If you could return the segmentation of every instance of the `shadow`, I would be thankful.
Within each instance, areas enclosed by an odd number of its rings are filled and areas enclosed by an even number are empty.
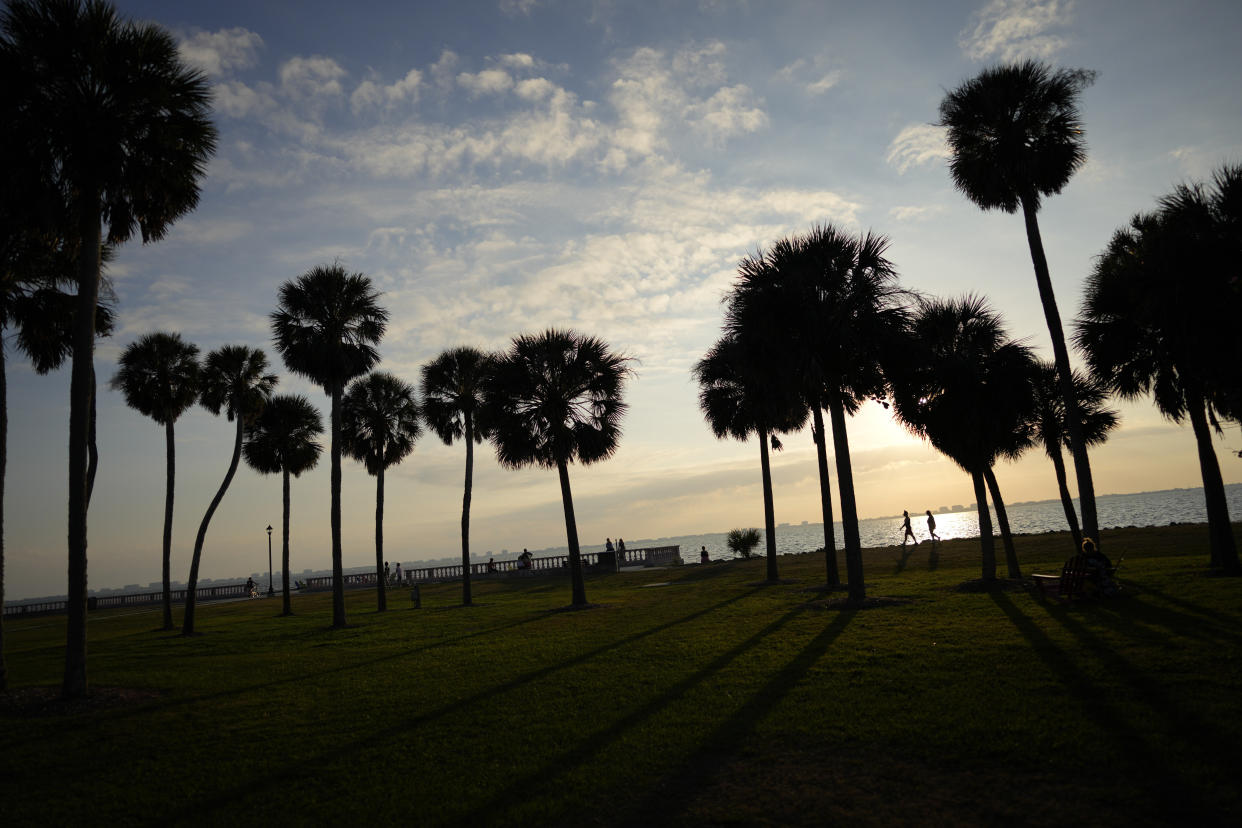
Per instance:
[[[534,669],[503,683],[455,700],[432,710],[414,715],[377,733],[370,733],[317,754],[297,761],[268,774],[263,779],[251,778],[245,785],[213,793],[199,801],[189,802],[181,810],[169,815],[170,821],[178,822],[184,820],[202,821],[205,816],[236,807],[236,803],[259,786],[292,782],[302,777],[307,767],[320,768],[326,764],[343,761],[348,755],[376,745],[382,740],[391,739],[394,734],[415,734],[421,726],[447,715],[472,708],[476,705],[490,703],[521,686],[586,662],[602,654],[703,617],[752,595],[755,590],[749,590],[710,606],[606,644],[563,661]],[[527,779],[525,786],[512,785],[516,792],[506,790],[508,796],[528,796],[532,783]],[[480,818],[465,821],[469,824],[494,821],[495,811],[479,810]],[[324,672],[319,675],[353,669],[391,658],[391,656]],[[501,799],[495,796],[488,804],[491,809]],[[795,613],[791,612],[777,623],[782,625]],[[470,638],[477,634],[472,634],[455,640]],[[286,681],[301,681],[302,677]]]
[[[671,823],[707,785],[723,764],[736,758],[740,749],[756,730],[760,723],[828,651],[854,618],[854,611],[842,611],[836,617],[739,709],[715,728],[681,767],[661,775],[665,779],[677,782],[660,784],[640,803],[616,820],[616,824],[651,825]]]
[[[905,571],[910,560],[914,553],[916,547],[912,546],[902,546],[897,561],[896,559],[894,574],[899,574]]]
[[[745,640],[607,727],[588,736],[571,749],[547,762],[543,766],[514,779],[509,784],[464,816],[462,823],[471,825],[489,821],[505,804],[517,799],[535,799],[544,791],[562,784],[561,777],[586,763],[591,757],[622,738],[624,734],[717,673],[783,627],[802,610],[794,608]]]
[[[928,557],[928,571],[936,571],[939,563],[939,541],[932,541]]]
[[[1167,754],[1126,718],[1118,705],[1110,700],[1088,674],[1029,617],[1020,610],[1005,592],[993,591],[988,595],[1029,644],[1035,654],[1051,672],[1059,678],[1067,693],[1083,708],[1087,718],[1111,743],[1112,753],[1125,774],[1142,780],[1142,788],[1150,793],[1159,812],[1158,821],[1169,824],[1215,825],[1202,804],[1190,798],[1191,786],[1178,768],[1169,763]],[[1063,625],[1083,627],[1069,617],[1069,607],[1045,607],[1048,614]],[[1096,654],[1108,653],[1110,665],[1125,664],[1122,672],[1133,675],[1138,672],[1117,655],[1101,645]],[[1055,710],[1048,710],[1048,727],[1057,727],[1060,721]]]
[[[1141,587],[1137,587],[1138,594],[1149,594],[1168,604],[1172,605],[1187,613],[1195,615],[1229,628],[1234,628],[1237,623],[1237,618],[1215,610],[1198,605],[1184,599],[1171,595],[1164,591],[1145,583]]]

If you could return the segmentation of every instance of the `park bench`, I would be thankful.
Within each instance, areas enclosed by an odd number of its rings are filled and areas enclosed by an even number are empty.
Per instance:
[[[1079,553],[1065,562],[1060,575],[1036,574],[1032,577],[1038,596],[1047,596],[1060,600],[1068,600],[1081,595],[1088,570],[1087,558]]]

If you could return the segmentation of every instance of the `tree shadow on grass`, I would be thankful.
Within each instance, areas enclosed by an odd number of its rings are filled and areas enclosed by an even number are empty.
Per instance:
[[[796,608],[786,613],[729,650],[605,728],[586,737],[569,750],[546,762],[540,767],[513,779],[509,784],[463,817],[463,824],[476,824],[487,821],[516,799],[531,800],[563,784],[563,777],[570,774],[612,744],[623,739],[627,733],[715,675],[783,627],[803,610]],[[776,699],[764,700],[765,708],[785,694],[792,685],[792,681],[785,681]],[[801,675],[810,664],[801,665],[802,656],[790,665],[797,665],[797,676]],[[764,692],[775,686],[791,669],[788,665]]]
[[[1168,762],[1166,754],[1112,702],[1073,657],[1054,642],[1034,620],[1023,613],[1005,592],[993,591],[988,595],[1031,646],[1032,651],[1061,682],[1066,691],[1083,709],[1087,717],[1111,742],[1111,752],[1119,765],[1124,765],[1124,775],[1142,778],[1143,782],[1139,787],[1151,793],[1153,806],[1159,810],[1160,820],[1172,824],[1215,825],[1200,801],[1190,799],[1191,786],[1179,769]],[[1135,681],[1146,701],[1162,695],[1161,706],[1172,713],[1172,706],[1161,689],[1096,639],[1091,647],[1106,665],[1128,680]],[[1081,624],[1071,618],[1067,609],[1048,607],[1048,614],[1063,625],[1086,633]],[[1064,721],[1058,710],[1050,708],[1047,712],[1049,728],[1065,727]],[[1123,768],[1112,768],[1109,773],[1121,773]]]
[[[357,739],[335,746],[329,751],[295,761],[261,779],[249,779],[244,785],[212,793],[186,805],[178,812],[167,815],[169,821],[202,820],[236,807],[237,802],[258,788],[290,783],[304,777],[309,769],[320,770],[326,765],[343,761],[350,755],[375,746],[382,739],[390,739],[395,735],[415,733],[422,726],[439,718],[484,704],[490,704],[521,686],[584,663],[598,656],[703,617],[752,595],[755,590],[748,590],[677,619],[671,620],[618,640],[613,641],[555,664],[550,664],[531,670],[508,681],[408,718],[377,733],[369,733]],[[479,810],[479,820],[468,820],[465,824],[494,822],[495,811]],[[339,672],[390,658],[384,658],[323,672]],[[524,798],[530,794],[515,783],[514,787]],[[300,681],[303,677],[287,681]]]
[[[1198,616],[1206,621],[1214,622],[1218,629],[1228,629],[1233,630],[1237,628],[1238,618],[1170,594],[1147,583],[1136,586],[1138,594],[1149,594],[1168,604],[1188,614]]]
[[[855,611],[845,611],[840,613],[741,707],[713,730],[681,767],[661,775],[663,780],[637,805],[623,813],[614,823],[621,825],[636,825],[677,824],[677,818],[708,786],[711,779],[727,764],[736,758],[739,752],[756,731],[758,725],[793,689],[828,651],[854,618]],[[785,622],[795,612],[791,612],[760,633],[766,635]]]

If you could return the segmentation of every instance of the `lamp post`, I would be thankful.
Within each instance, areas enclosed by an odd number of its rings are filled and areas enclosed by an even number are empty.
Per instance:
[[[271,538],[273,529],[270,523],[266,528],[268,539],[269,565],[269,589],[267,593],[268,597],[274,597],[272,559]]]

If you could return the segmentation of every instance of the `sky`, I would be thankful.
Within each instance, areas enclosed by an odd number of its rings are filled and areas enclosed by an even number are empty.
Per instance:
[[[177,38],[184,59],[209,77],[220,140],[196,208],[159,243],[123,245],[109,270],[119,314],[115,334],[98,345],[100,470],[89,520],[89,583],[97,589],[159,580],[165,468],[163,431],[106,386],[124,346],[150,331],[174,331],[206,352],[230,343],[262,348],[280,377],[279,392],[305,394],[328,416],[328,397],[286,369],[271,342],[269,319],[280,284],[333,261],[373,279],[391,316],[379,368],[417,383],[420,367],[451,346],[504,349],[513,336],[557,326],[597,336],[634,360],[623,439],[614,458],[570,471],[581,543],[589,551],[618,536],[637,539],[764,525],[757,443],[715,440],[703,420],[689,370],[719,336],[724,298],[741,257],[818,223],[885,234],[903,286],[935,296],[985,295],[1016,337],[1052,358],[1020,216],[979,210],[952,188],[937,111],[944,94],[988,65],[1031,57],[1100,73],[1080,99],[1090,158],[1061,194],[1045,200],[1040,221],[1062,319],[1072,329],[1086,276],[1114,230],[1180,183],[1205,179],[1220,163],[1242,161],[1241,4],[1011,0],[853,3],[828,0],[375,2],[125,0],[122,15],[163,25]],[[9,345],[5,592],[10,599],[64,593],[66,580],[68,370],[37,377]],[[908,434],[872,402],[848,426],[860,516],[867,518],[972,503],[969,477]],[[425,434],[411,455],[386,476],[385,558],[406,563],[459,555],[464,449]],[[471,535],[476,556],[566,545],[558,479],[553,471],[501,469],[486,444],[476,454]],[[1123,425],[1091,458],[1097,493],[1196,487],[1201,483],[1192,434],[1142,401],[1118,403]],[[270,523],[279,567],[280,481],[243,465],[209,526],[200,577],[223,578],[263,571]],[[198,407],[178,421],[173,578],[185,581],[199,521],[228,468],[234,425]],[[291,572],[330,567],[327,456],[292,484]],[[788,437],[773,460],[776,520],[795,523],[822,519],[810,431]],[[344,564],[373,564],[375,482],[359,463],[345,461],[343,488]],[[1040,451],[996,470],[1006,500],[1055,498],[1054,472]],[[1235,424],[1216,443],[1226,483],[1242,481],[1242,436]]]

